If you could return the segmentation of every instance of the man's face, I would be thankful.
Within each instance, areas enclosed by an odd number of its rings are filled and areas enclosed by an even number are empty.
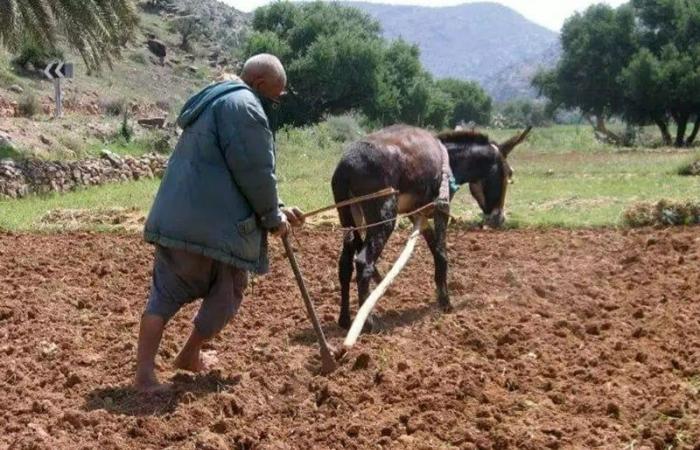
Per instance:
[[[286,87],[286,79],[278,77],[261,77],[254,81],[252,88],[265,98],[275,101],[277,101],[283,93]]]

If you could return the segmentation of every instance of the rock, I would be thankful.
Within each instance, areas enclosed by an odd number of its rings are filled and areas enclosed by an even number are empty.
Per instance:
[[[147,44],[149,51],[159,58],[162,62],[167,55],[167,48],[165,44],[161,41],[156,39],[148,39]]]
[[[100,153],[101,158],[107,159],[113,166],[117,167],[122,166],[123,162],[120,156],[113,152],[107,149],[103,149]]]
[[[58,346],[54,343],[53,342],[41,341],[38,346],[40,352],[44,357],[48,357],[53,355],[57,352],[58,348]]]
[[[22,94],[24,91],[24,89],[20,86],[15,84],[15,85],[10,86],[9,89],[10,91],[18,94]]]
[[[142,118],[137,120],[138,124],[146,128],[156,128],[161,129],[164,127],[166,119],[165,117],[154,117],[150,118]]]
[[[68,162],[44,161],[33,159],[25,159],[17,161],[6,159],[0,161],[0,198],[18,198],[34,193],[64,192],[79,186],[99,185],[114,181],[126,181],[163,175],[167,162],[167,156],[155,153],[148,154],[138,158],[128,157],[123,158],[108,150],[103,150],[99,158]]]

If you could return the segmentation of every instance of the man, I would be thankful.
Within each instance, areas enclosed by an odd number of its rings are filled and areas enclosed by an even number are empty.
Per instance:
[[[207,368],[201,353],[202,345],[217,335],[238,310],[248,281],[248,272],[263,273],[268,271],[267,232],[284,237],[291,226],[302,225],[302,212],[296,208],[282,208],[278,199],[273,136],[265,106],[277,103],[286,86],[286,73],[280,61],[272,55],[262,54],[253,57],[245,63],[240,80],[224,81],[209,86],[188,100],[177,121],[183,132],[171,158],[145,227],[145,240],[156,245],[151,292],[141,321],[134,386],[147,393],[161,388],[155,373],[155,358],[165,325],[182,306],[199,298],[203,299],[190,336],[174,363],[176,368],[196,372]]]

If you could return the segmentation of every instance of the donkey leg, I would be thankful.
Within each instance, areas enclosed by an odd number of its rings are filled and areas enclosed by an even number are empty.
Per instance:
[[[428,228],[422,230],[422,234],[433,256],[435,272],[434,276],[436,287],[438,305],[445,311],[452,310],[447,285],[447,276],[448,266],[446,244],[447,216],[436,211],[434,221],[434,229]]]
[[[353,270],[353,259],[356,249],[353,234],[348,232],[344,237],[342,249],[338,264],[338,271],[341,294],[341,304],[340,313],[338,321],[339,326],[345,329],[349,329],[351,322],[349,304],[350,290],[350,286]]]
[[[451,311],[452,307],[450,301],[447,284],[448,268],[448,264],[446,240],[447,236],[447,228],[449,216],[440,212],[436,212],[434,220],[435,229],[436,249],[434,258],[435,262],[435,280],[438,292],[438,302],[441,308],[445,311]]]
[[[376,263],[382,252],[394,228],[395,222],[394,221],[369,229],[365,238],[364,245],[355,260],[357,275],[358,295],[359,303],[360,307],[369,295],[370,280],[379,274],[376,268]],[[378,211],[366,211],[368,217],[372,217],[371,223],[382,221],[396,216],[396,201],[385,201]],[[366,322],[364,331],[371,331],[374,327],[374,316],[370,315]],[[375,209],[371,207],[367,209]]]

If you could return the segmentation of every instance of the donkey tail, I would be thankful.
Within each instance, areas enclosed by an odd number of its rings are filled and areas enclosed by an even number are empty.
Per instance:
[[[331,183],[335,203],[339,203],[346,200],[350,199],[352,196],[350,189],[350,174],[348,165],[346,165],[344,160],[341,160],[332,177]],[[356,226],[350,205],[344,207],[338,208],[338,213],[341,226],[345,228],[351,228]]]

